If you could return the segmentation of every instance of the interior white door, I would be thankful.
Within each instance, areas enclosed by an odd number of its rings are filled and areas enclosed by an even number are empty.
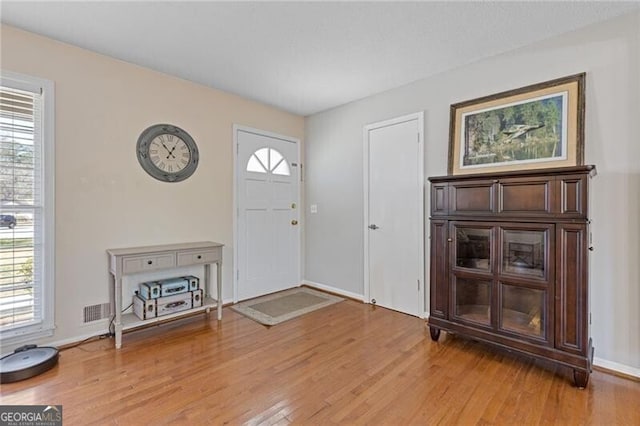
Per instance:
[[[235,300],[242,300],[290,288],[299,285],[300,252],[299,193],[298,141],[251,130],[236,128],[237,155],[236,164],[237,235],[237,263]]]
[[[368,301],[387,308],[422,317],[424,313],[423,198],[423,162],[422,113],[370,125],[365,127],[365,166],[365,196],[368,200],[365,207],[366,230],[365,245],[366,252],[365,278],[368,282]]]

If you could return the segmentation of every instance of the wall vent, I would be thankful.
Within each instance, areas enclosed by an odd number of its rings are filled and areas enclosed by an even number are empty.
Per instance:
[[[100,320],[106,318],[110,318],[112,314],[111,307],[111,303],[104,303],[84,307],[84,323]]]

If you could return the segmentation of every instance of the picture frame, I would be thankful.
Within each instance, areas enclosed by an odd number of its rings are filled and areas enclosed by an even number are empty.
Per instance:
[[[454,175],[575,166],[584,164],[585,72],[450,105],[450,119],[448,173]]]

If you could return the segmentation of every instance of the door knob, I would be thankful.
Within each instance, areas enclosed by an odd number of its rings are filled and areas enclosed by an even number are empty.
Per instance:
[[[298,224],[298,221],[296,220],[292,220],[291,223],[291,225],[295,225],[294,226]]]
[[[374,230],[379,229],[379,227],[377,225],[373,224],[372,224],[368,226],[368,228]]]

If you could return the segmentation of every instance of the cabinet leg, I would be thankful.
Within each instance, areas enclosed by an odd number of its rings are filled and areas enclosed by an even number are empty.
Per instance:
[[[437,328],[433,327],[430,327],[430,335],[432,340],[434,341],[438,341],[440,334],[441,330]]]
[[[581,370],[578,370],[574,369],[574,382],[577,388],[584,389],[587,385],[589,378],[589,372]]]

